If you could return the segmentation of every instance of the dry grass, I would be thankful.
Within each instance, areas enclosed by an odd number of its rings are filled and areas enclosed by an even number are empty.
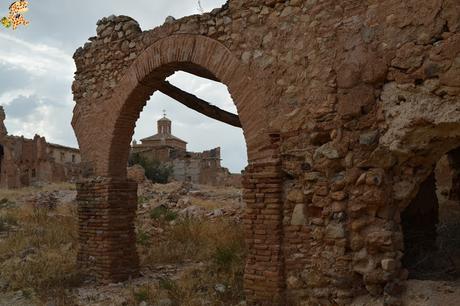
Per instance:
[[[76,187],[75,184],[69,183],[56,183],[45,185],[41,187],[28,187],[17,189],[0,189],[0,199],[6,199],[13,202],[19,198],[25,196],[34,194],[38,192],[43,192],[61,190],[75,190]]]
[[[79,277],[75,267],[76,257],[76,222],[74,212],[63,207],[56,211],[50,216],[47,209],[28,206],[23,207],[0,212],[0,216],[7,217],[10,222],[14,221],[17,226],[17,230],[9,233],[8,237],[0,242],[0,278],[8,284],[8,291],[27,290],[45,300],[53,296],[58,305],[69,301],[65,290],[79,283]]]
[[[174,305],[194,306],[203,305],[203,301],[208,301],[208,305],[237,305],[243,298],[243,274],[245,250],[242,226],[224,218],[211,220],[187,218],[178,218],[172,221],[163,216],[156,221],[165,232],[154,236],[138,230],[138,246],[143,269],[166,264],[189,267],[171,279],[149,280],[126,287],[116,294],[127,298],[128,305],[138,305],[143,301],[154,304],[163,299],[170,299]],[[9,234],[0,240],[0,279],[9,286],[0,291],[0,296],[4,293],[11,293],[21,290],[30,300],[30,305],[40,305],[51,301],[56,305],[75,305],[77,298],[71,291],[81,286],[82,278],[78,273],[76,266],[77,234],[76,211],[71,205],[59,205],[53,212],[47,209],[18,204],[17,206],[0,206],[0,230]],[[9,191],[0,189],[0,200],[5,198],[4,204],[8,202],[21,202],[21,197],[41,191],[69,189],[69,185],[54,185],[39,189],[33,188]]]
[[[154,266],[160,264],[173,264],[189,262],[201,262],[183,273],[178,280],[163,279],[156,290],[150,289],[146,302],[167,297],[173,301],[175,305],[182,305],[187,306],[202,305],[203,300],[209,301],[211,305],[227,305],[236,304],[243,299],[243,276],[245,251],[243,231],[240,225],[226,219],[212,220],[201,220],[188,218],[178,220],[176,224],[170,226],[165,230],[165,238],[150,245],[143,245],[139,247],[143,266]],[[215,288],[216,284],[225,287],[224,292],[218,292]]]
[[[164,236],[158,241],[154,241],[155,237],[150,237],[150,243],[144,243],[139,249],[144,266],[145,265],[166,264],[189,261],[198,261],[207,260],[213,256],[217,250],[225,248],[233,249],[238,253],[242,252],[244,248],[243,244],[244,238],[241,226],[225,219],[209,220],[205,220],[190,218],[184,218],[179,220],[173,225],[166,225]]]
[[[193,197],[191,199],[191,204],[196,206],[204,208],[209,210],[213,210],[218,208],[222,208],[224,203],[213,200],[209,200]]]

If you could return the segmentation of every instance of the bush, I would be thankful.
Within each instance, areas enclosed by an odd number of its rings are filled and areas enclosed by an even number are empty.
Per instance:
[[[150,213],[150,217],[155,220],[159,220],[162,219],[168,222],[172,221],[177,219],[178,215],[176,212],[174,212],[163,206],[161,206],[154,208]]]
[[[147,301],[149,297],[149,293],[147,289],[143,288],[140,289],[134,293],[134,296],[137,302],[140,302]]]
[[[150,239],[149,235],[145,232],[141,230],[138,230],[137,237],[137,243],[141,245],[146,246],[150,245]]]
[[[143,167],[145,171],[145,176],[150,180],[155,183],[165,184],[169,182],[169,177],[171,176],[173,171],[171,166],[168,166],[163,164],[157,160],[153,160],[146,158],[142,156],[138,153],[134,153],[130,156],[129,163],[129,167],[137,164]]]
[[[230,271],[233,266],[240,264],[242,264],[243,261],[240,254],[240,249],[235,245],[226,245],[218,248],[216,250],[213,257],[214,261],[218,268],[222,269],[226,271]]]
[[[150,215],[151,218],[155,220],[157,220],[159,219],[166,214],[167,208],[163,206],[159,206],[151,210]]]
[[[4,231],[8,231],[11,226],[16,226],[18,225],[18,221],[16,217],[14,215],[10,214],[6,214],[4,215],[0,215],[0,232]]]

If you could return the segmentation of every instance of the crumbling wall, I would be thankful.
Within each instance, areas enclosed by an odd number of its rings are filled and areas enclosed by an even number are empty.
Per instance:
[[[456,0],[402,1],[322,1],[230,0],[222,9],[177,20],[169,17],[161,27],[143,32],[134,20],[124,16],[104,18],[98,24],[97,35],[75,53],[77,71],[73,88],[76,104],[73,123],[84,157],[91,165],[95,175],[125,177],[125,165],[135,122],[147,99],[155,90],[156,84],[179,69],[220,81],[227,85],[238,110],[248,148],[249,165],[243,179],[244,197],[247,207],[245,222],[248,250],[245,279],[247,299],[251,303],[349,305],[354,296],[361,294],[384,295],[387,304],[395,304],[407,274],[401,264],[404,248],[400,214],[409,204],[441,156],[460,145],[460,8]]]
[[[4,109],[0,105],[0,145],[1,149],[0,160],[0,188],[17,188],[26,187],[38,183],[71,181],[75,181],[81,177],[80,158],[78,150],[55,145],[51,145],[46,142],[45,138],[35,135],[34,139],[27,139],[23,137],[8,136],[6,128],[4,124],[5,116]],[[58,147],[58,156],[65,155],[62,160],[56,161],[54,156],[49,147],[55,148]]]

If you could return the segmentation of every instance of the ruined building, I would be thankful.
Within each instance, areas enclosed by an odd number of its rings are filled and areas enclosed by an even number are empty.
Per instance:
[[[216,185],[223,185],[240,186],[241,175],[235,174],[231,174],[228,169],[221,166],[221,162],[220,147],[215,148],[204,152],[188,152],[186,148],[187,142],[173,136],[171,130],[172,122],[165,116],[157,121],[157,134],[140,140],[142,144],[138,144],[134,141],[132,147],[132,154],[138,154],[145,158],[159,161],[164,164],[171,166],[172,170],[172,179],[179,181],[188,181],[199,184]]]
[[[460,117],[460,8],[458,0],[396,1],[324,0],[229,0],[226,5],[209,13],[177,19],[170,18],[160,27],[143,31],[134,19],[124,16],[112,16],[99,20],[95,36],[74,54],[77,70],[72,88],[76,104],[72,121],[88,171],[88,177],[78,184],[80,246],[78,260],[80,267],[104,281],[117,281],[138,275],[139,265],[135,241],[134,220],[137,203],[137,185],[126,178],[126,165],[135,124],[144,105],[155,91],[160,91],[193,109],[224,122],[240,123],[246,140],[249,163],[243,178],[243,197],[247,206],[244,222],[247,250],[245,274],[245,295],[249,305],[348,305],[361,294],[383,297],[387,305],[395,305],[409,275],[404,257],[410,242],[406,237],[411,227],[421,228],[416,220],[423,220],[432,238],[433,222],[426,214],[417,208],[424,191],[433,199],[433,167],[443,155],[448,154],[453,167],[455,180],[459,177]],[[165,80],[179,70],[226,84],[239,113],[234,117],[171,85]]]
[[[46,142],[45,138],[35,135],[34,139],[27,139],[23,137],[11,136],[7,135],[7,131],[4,123],[5,117],[4,109],[0,105],[0,188],[19,188],[29,186],[38,183],[45,183],[71,181],[76,181],[80,176],[80,169],[79,165],[81,160],[80,153],[78,149],[71,148]]]

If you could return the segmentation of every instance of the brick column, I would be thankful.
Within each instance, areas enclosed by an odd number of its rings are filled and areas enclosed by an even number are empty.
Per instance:
[[[79,228],[79,248],[77,260],[79,267],[87,274],[94,276],[103,283],[118,282],[139,275],[139,260],[136,250],[135,219],[137,204],[137,185],[134,181],[106,178],[94,178],[77,183],[77,193]]]
[[[270,162],[253,164],[248,167],[243,180],[244,194],[244,199],[247,205],[244,220],[247,246],[248,250],[245,273],[245,291],[247,301],[252,305],[282,305],[284,300],[284,290],[285,286],[284,275],[284,262],[282,256],[282,182],[279,162]]]

